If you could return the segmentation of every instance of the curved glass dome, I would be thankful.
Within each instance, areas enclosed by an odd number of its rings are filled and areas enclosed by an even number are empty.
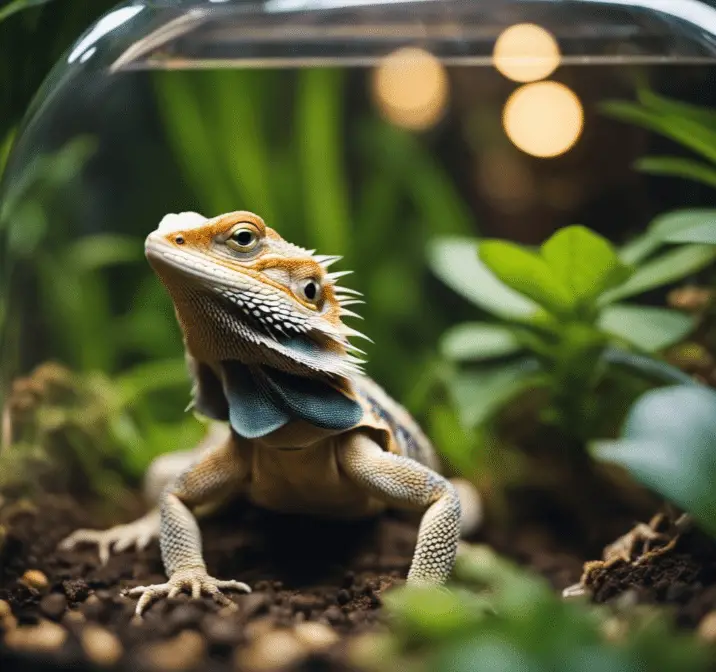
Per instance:
[[[293,243],[344,256],[343,267],[356,270],[354,286],[367,294],[366,330],[378,345],[369,347],[369,370],[419,415],[429,413],[430,378],[442,334],[455,323],[475,318],[476,310],[440,281],[429,267],[431,240],[446,236],[493,236],[536,245],[562,226],[580,222],[620,244],[643,229],[657,214],[679,207],[710,204],[712,195],[702,181],[635,172],[632,164],[649,153],[684,156],[686,150],[647,119],[640,127],[603,109],[605,101],[633,101],[639,87],[692,105],[713,106],[716,57],[716,3],[697,0],[432,0],[417,1],[271,0],[265,1],[129,1],[106,14],[77,40],[40,89],[14,144],[2,181],[1,395],[8,400],[12,381],[50,360],[77,374],[121,378],[127,395],[138,394],[127,371],[149,376],[148,388],[162,390],[152,412],[167,425],[178,421],[187,394],[180,335],[168,300],[142,256],[143,238],[167,212],[194,210],[210,215],[237,209],[256,211]],[[6,404],[4,439],[10,441],[14,431]]]
[[[205,445],[206,425],[187,410],[192,391],[181,332],[169,295],[145,258],[145,240],[168,213],[253,211],[290,243],[325,256],[307,263],[355,273],[341,280],[342,298],[308,340],[280,340],[273,307],[238,301],[233,286],[223,292],[235,330],[302,356],[300,371],[316,350],[341,373],[354,371],[341,342],[340,319],[367,334],[366,371],[414,416],[450,468],[482,486],[489,515],[481,539],[559,582],[578,581],[582,562],[658,509],[652,498],[621,472],[618,484],[585,448],[593,440],[616,437],[631,403],[646,389],[694,375],[716,387],[714,188],[716,172],[716,0],[203,0],[131,0],[107,13],[78,38],[44,82],[15,137],[0,183],[0,570],[2,648],[10,641],[71,666],[94,650],[89,666],[122,669],[290,669],[269,664],[272,653],[319,651],[346,657],[348,633],[360,634],[378,619],[379,592],[409,570],[417,526],[391,518],[379,546],[362,556],[351,550],[364,536],[343,523],[312,533],[309,523],[246,516],[248,528],[276,533],[276,544],[259,545],[236,526],[205,535],[208,567],[222,579],[244,579],[266,596],[220,622],[216,612],[165,601],[137,631],[120,590],[163,581],[156,544],[135,553],[128,542],[149,543],[158,523],[152,514],[128,529],[110,563],[100,568],[96,549],[55,552],[55,541],[82,526],[127,521],[188,460],[183,450]],[[354,428],[356,417],[412,456],[430,453],[410,422],[366,382],[361,406],[341,395],[355,380],[298,382],[267,357],[253,379],[236,360],[199,368],[206,406],[225,416],[239,406],[246,437],[299,418],[324,430]],[[552,608],[537,583],[514,581],[509,568],[496,612],[506,629],[483,628],[489,638],[473,640],[473,618],[494,610],[459,602],[445,629],[433,623],[452,603],[411,619],[427,642],[469,631],[468,647],[443,660],[459,661],[473,650],[527,669],[502,633],[535,626],[530,649],[576,662],[598,660],[596,625]],[[632,594],[676,601],[689,624],[702,608],[713,633],[712,563],[692,573],[690,561],[642,578],[654,584]],[[333,503],[305,463],[278,461],[289,510],[296,482],[302,511]],[[425,529],[454,540],[458,507],[443,482],[409,470],[431,485],[413,501],[434,501]],[[604,659],[619,665],[629,635],[654,659],[677,660],[641,637],[641,620],[616,622],[634,600],[621,600],[603,635],[620,643]],[[291,264],[270,276],[286,294],[272,304],[321,311],[317,278],[294,277]],[[301,640],[262,639],[269,662],[259,665],[253,642],[282,623],[317,627]],[[681,454],[655,459],[678,482],[669,493],[682,493],[699,466]],[[233,265],[261,229],[253,219],[244,242],[225,231],[209,239]],[[425,544],[424,564],[443,577],[452,546],[442,540]],[[489,571],[468,577],[472,587],[497,580],[501,566],[489,559]],[[334,499],[343,498],[342,460],[330,461]],[[22,497],[39,505],[15,507],[11,523],[2,503]],[[191,548],[196,534],[184,526],[176,546]],[[188,523],[178,498],[165,511]],[[657,587],[680,571],[674,592]],[[651,451],[655,423],[638,446]],[[78,608],[90,588],[99,588],[92,604]],[[410,649],[411,659],[423,666],[423,649]],[[713,485],[706,468],[693,483]],[[197,233],[173,234],[178,246]],[[514,514],[516,534],[501,522]],[[315,398],[332,402],[333,418]],[[707,446],[695,428],[689,440]],[[204,475],[193,482],[204,497]],[[0,137],[0,161],[10,141]],[[279,574],[279,560],[294,565]]]

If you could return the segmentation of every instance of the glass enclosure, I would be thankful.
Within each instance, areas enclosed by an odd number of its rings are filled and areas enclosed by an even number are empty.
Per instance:
[[[110,11],[79,38],[43,84],[14,139],[0,137],[0,160],[7,158],[0,190],[0,458],[49,453],[53,467],[36,481],[45,489],[76,489],[136,511],[141,477],[158,454],[194,447],[205,434],[205,426],[186,410],[192,387],[173,304],[144,257],[144,240],[166,214],[194,211],[209,217],[240,209],[257,213],[288,242],[342,258],[331,270],[352,270],[344,284],[364,294],[360,328],[367,336],[366,371],[415,416],[450,469],[480,484],[496,518],[518,509],[535,513],[529,496],[515,505],[508,490],[518,482],[542,490],[567,483],[539,524],[548,529],[566,510],[574,519],[562,529],[580,561],[596,557],[607,542],[656,509],[648,495],[612,501],[572,477],[587,464],[586,451],[555,466],[573,446],[617,435],[632,401],[655,384],[650,373],[633,378],[611,368],[610,349],[673,365],[658,384],[690,376],[716,386],[714,335],[704,318],[716,247],[698,236],[673,237],[688,223],[708,223],[716,186],[716,3],[709,0],[278,0],[132,0]],[[26,488],[20,470],[0,467],[0,488]],[[526,266],[500,264],[518,246]]]

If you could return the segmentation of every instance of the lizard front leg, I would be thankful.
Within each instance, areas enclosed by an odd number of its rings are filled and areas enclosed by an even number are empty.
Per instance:
[[[414,460],[386,452],[366,435],[358,432],[350,435],[338,452],[339,463],[349,479],[386,503],[405,508],[417,508],[426,509],[420,525],[416,548],[407,579],[409,585],[422,583],[443,584],[447,579],[454,564],[460,535],[461,509],[457,489],[445,478]]]
[[[139,550],[145,549],[151,541],[159,536],[160,517],[158,503],[163,489],[180,475],[204,453],[225,441],[229,429],[218,423],[211,426],[202,441],[191,450],[167,453],[159,456],[151,463],[145,475],[144,482],[145,500],[153,505],[152,509],[143,516],[129,523],[118,525],[105,530],[81,529],[75,531],[59,543],[60,550],[72,550],[81,544],[93,544],[97,546],[100,563],[104,565],[108,562],[111,552],[120,553],[133,547]]]
[[[250,592],[250,588],[245,584],[234,580],[222,581],[209,576],[202,555],[201,532],[191,509],[243,488],[248,474],[247,461],[243,459],[232,435],[223,445],[207,453],[172,484],[165,489],[160,499],[160,545],[162,558],[169,581],[163,584],[138,587],[127,592],[131,596],[140,596],[135,612],[139,617],[154,599],[165,596],[172,597],[187,589],[196,600],[202,593],[211,595],[219,604],[233,606],[232,602],[221,593],[222,588]]]

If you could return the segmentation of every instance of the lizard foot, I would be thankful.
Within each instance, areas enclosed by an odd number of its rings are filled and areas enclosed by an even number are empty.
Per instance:
[[[71,550],[82,544],[93,544],[97,546],[101,564],[106,564],[109,559],[111,552],[120,553],[132,547],[141,550],[145,549],[153,539],[159,536],[159,513],[156,509],[129,524],[119,525],[104,531],[98,530],[81,529],[76,531],[59,543],[60,550]]]
[[[191,594],[192,599],[199,599],[202,594],[210,595],[218,604],[234,609],[238,607],[220,591],[229,589],[248,593],[252,591],[247,584],[233,580],[219,580],[209,576],[203,568],[192,567],[187,569],[179,570],[174,573],[167,583],[138,587],[128,590],[125,594],[132,597],[140,596],[135,612],[136,617],[141,617],[143,613],[152,602],[162,597],[174,598],[185,590]]]

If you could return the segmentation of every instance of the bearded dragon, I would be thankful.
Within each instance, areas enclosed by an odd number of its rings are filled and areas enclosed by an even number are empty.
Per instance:
[[[194,514],[231,496],[242,496],[258,506],[281,512],[355,519],[374,515],[389,506],[424,510],[413,560],[406,580],[409,584],[445,582],[453,566],[461,533],[475,528],[480,518],[480,498],[466,481],[450,481],[439,474],[437,457],[429,441],[410,415],[362,372],[361,351],[348,339],[364,335],[343,323],[344,317],[358,317],[348,306],[362,302],[359,293],[337,283],[346,272],[328,272],[328,268],[341,257],[324,256],[285,241],[256,214],[240,210],[209,219],[193,212],[166,216],[145,241],[146,257],[171,297],[184,338],[186,358],[194,383],[191,407],[197,413],[218,423],[195,450],[160,456],[149,469],[145,485],[148,496],[158,500],[158,506],[138,521],[105,531],[78,530],[61,544],[66,549],[85,542],[98,544],[101,561],[132,546],[143,548],[158,535],[167,583],[133,588],[128,595],[139,597],[135,612],[139,617],[154,599],[187,591],[195,598],[206,593],[225,606],[236,606],[221,592],[226,589],[251,592],[244,582],[211,578],[203,561],[200,529]]]

